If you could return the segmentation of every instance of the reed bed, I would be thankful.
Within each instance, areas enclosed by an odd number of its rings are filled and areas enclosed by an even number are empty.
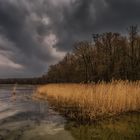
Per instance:
[[[72,119],[80,121],[86,121],[84,120],[93,121],[99,119],[108,117],[119,114],[121,113],[134,111],[139,112],[140,110],[140,81],[135,82],[123,81],[113,81],[110,83],[101,82],[97,84],[50,84],[43,86],[41,86],[38,88],[36,96],[39,98],[41,98],[49,101],[50,105],[56,109],[64,115],[65,115]]]

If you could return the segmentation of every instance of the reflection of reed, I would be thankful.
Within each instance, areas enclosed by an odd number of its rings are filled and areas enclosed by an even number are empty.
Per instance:
[[[16,90],[17,86],[16,83],[13,89],[13,93],[12,91],[13,95],[16,95]]]
[[[67,122],[65,126],[65,129],[71,132],[72,136],[76,138],[76,140],[95,140],[93,139],[100,140],[100,139],[107,140],[125,140],[123,139],[130,140],[139,140],[140,138],[140,114],[136,113],[131,114],[131,113],[129,114],[116,117],[113,119],[109,119],[97,122],[92,125],[86,125],[88,124],[82,125],[78,124],[75,122]]]
[[[40,114],[44,114],[45,115],[48,109],[47,108],[46,102],[40,101],[39,102],[39,112]]]
[[[12,98],[12,101],[16,101],[16,96],[14,96],[16,95],[12,96],[11,100]]]
[[[15,84],[13,88],[12,95],[12,100],[15,101],[16,99],[16,91],[17,85]]]

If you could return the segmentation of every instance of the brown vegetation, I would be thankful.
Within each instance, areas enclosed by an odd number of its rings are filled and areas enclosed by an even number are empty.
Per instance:
[[[97,84],[50,84],[43,86],[39,87],[36,96],[43,99],[48,100],[51,106],[58,110],[58,111],[72,119],[80,121],[86,121],[84,120],[92,121],[98,119],[104,118],[122,113],[127,112],[135,111],[139,111],[140,109],[140,82],[116,81],[114,81],[110,83],[101,82]]]
[[[73,51],[65,56],[65,58],[55,65],[50,66],[50,67],[47,74],[43,76],[43,77],[47,79],[48,82],[53,83],[58,83],[62,82],[67,83],[73,83],[85,82],[85,83],[93,81],[96,82],[104,80],[105,81],[111,81],[112,79],[117,80],[130,80],[134,81],[136,80],[140,80],[140,35],[138,34],[138,30],[137,26],[131,26],[128,30],[128,35],[125,36],[118,33],[111,33],[111,32],[100,34],[94,34],[93,37],[94,40],[90,42],[91,41],[83,41],[75,43]]]

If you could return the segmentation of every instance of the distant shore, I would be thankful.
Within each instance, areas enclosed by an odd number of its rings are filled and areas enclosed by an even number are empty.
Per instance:
[[[0,84],[15,84],[26,85],[30,84],[31,85],[46,84],[47,83],[46,79],[45,79],[41,77],[36,77],[34,78],[14,78],[0,79]]]

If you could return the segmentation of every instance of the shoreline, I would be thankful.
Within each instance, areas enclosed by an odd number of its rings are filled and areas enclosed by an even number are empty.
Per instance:
[[[106,84],[108,83],[92,84],[94,85],[88,84],[85,85],[81,84],[52,84],[44,86],[40,86],[37,90],[35,97],[43,100],[47,100],[51,107],[56,111],[67,118],[68,119],[73,120],[80,123],[90,123],[102,120],[109,118],[114,118],[121,115],[125,114],[136,113],[140,113],[140,83],[138,82],[130,82],[118,81],[120,82],[110,83]],[[131,91],[129,90],[133,91],[133,95],[130,95],[132,94],[127,91]],[[121,90],[119,93],[117,93],[118,89]],[[108,91],[108,93],[105,92]]]

